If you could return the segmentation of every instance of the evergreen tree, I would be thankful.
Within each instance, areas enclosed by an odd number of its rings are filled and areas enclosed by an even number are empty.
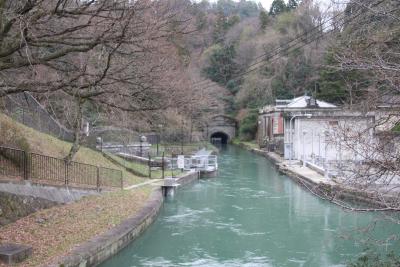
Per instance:
[[[273,16],[275,16],[287,11],[287,7],[284,1],[282,0],[274,0],[271,5],[271,6],[269,14]]]
[[[261,10],[259,15],[259,19],[260,27],[262,30],[265,30],[269,22],[269,16],[266,11],[262,10]]]
[[[203,69],[203,73],[211,80],[226,86],[227,82],[232,79],[234,74],[238,71],[239,66],[237,64],[234,60],[236,54],[235,49],[233,45],[223,46],[218,46],[213,52],[210,56],[209,61],[210,59],[210,65]]]
[[[290,10],[296,9],[298,7],[299,1],[297,0],[289,0],[288,3],[287,8]]]
[[[329,67],[330,66],[334,66],[338,64],[337,60],[334,57],[334,51],[332,50],[326,53],[325,62],[328,67],[322,68],[320,71],[320,80],[319,78],[320,87],[317,93],[317,97],[326,101],[337,104],[345,104],[352,105],[359,101],[363,94],[367,93],[367,88],[371,85],[371,81],[367,78],[369,77],[368,73],[356,70],[345,70]]]

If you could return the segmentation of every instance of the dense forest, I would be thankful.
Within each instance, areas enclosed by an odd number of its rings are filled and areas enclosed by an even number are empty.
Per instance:
[[[274,102],[276,98],[286,99],[301,95],[308,94],[351,109],[367,109],[399,93],[399,2],[394,0],[353,0],[343,5],[335,4],[323,9],[314,0],[274,0],[269,10],[252,1],[246,0],[191,1],[187,0],[152,1],[91,1],[80,3],[62,0],[53,2],[41,1],[0,1],[1,28],[0,67],[1,77],[0,96],[30,91],[66,128],[81,129],[81,117],[85,118],[93,127],[111,126],[130,129],[137,132],[155,131],[162,126],[164,137],[176,141],[183,136],[189,142],[195,133],[204,129],[208,118],[221,113],[235,117],[239,123],[240,139],[254,139],[256,130],[258,108]]]
[[[287,3],[281,0],[273,1],[271,8],[267,10],[251,1],[241,1],[237,2],[224,0],[213,3],[205,1],[193,5],[192,12],[199,33],[188,45],[191,57],[192,72],[201,73],[202,77],[215,82],[217,86],[200,79],[199,85],[202,89],[210,87],[221,87],[222,94],[217,94],[224,105],[224,112],[237,118],[240,123],[240,136],[244,139],[253,139],[256,131],[258,109],[264,105],[273,103],[276,98],[288,99],[306,93],[314,93],[316,86],[320,81],[320,74],[321,64],[325,59],[329,44],[329,36],[325,36],[324,22],[329,16],[333,16],[333,12],[323,12],[316,2],[310,1],[300,1],[292,0]]]
[[[191,41],[189,48],[192,58],[201,74],[226,90],[222,97],[226,113],[236,117],[240,122],[240,136],[244,139],[254,139],[257,123],[257,109],[265,105],[273,103],[275,99],[287,99],[306,94],[352,109],[366,109],[388,99],[396,93],[392,86],[398,87],[398,80],[392,80],[398,72],[399,28],[398,23],[399,3],[395,1],[352,1],[345,6],[333,5],[323,11],[317,2],[309,0],[300,1],[292,0],[285,2],[281,0],[274,0],[269,11],[251,1],[220,1],[212,4],[206,1],[193,5],[193,14],[199,34],[197,38]],[[201,81],[201,87],[205,89],[212,84]],[[382,62],[384,66],[374,65],[374,60]]]

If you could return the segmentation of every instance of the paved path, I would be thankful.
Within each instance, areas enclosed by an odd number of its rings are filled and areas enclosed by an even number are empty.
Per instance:
[[[332,178],[327,178],[323,175],[317,172],[312,169],[307,167],[303,167],[300,162],[301,161],[292,160],[290,164],[288,160],[285,160],[279,155],[273,152],[267,152],[266,155],[270,158],[272,159],[283,168],[287,169],[288,170],[317,184],[319,183],[323,183],[332,185],[336,185],[338,184],[331,179]],[[263,150],[258,150],[261,151]]]
[[[322,183],[334,185],[336,184],[332,179],[328,178],[327,178],[319,173],[307,167],[304,167],[300,165],[289,165],[287,161],[285,161],[281,164],[287,169],[303,177],[305,177],[315,183]]]
[[[141,183],[129,186],[124,188],[126,190],[130,190],[134,189],[148,185],[150,185],[163,181],[163,179],[154,179]]]

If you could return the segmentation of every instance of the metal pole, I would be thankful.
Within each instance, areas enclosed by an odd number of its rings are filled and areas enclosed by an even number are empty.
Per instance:
[[[315,162],[314,147],[314,129],[312,129],[312,161],[313,165]]]
[[[320,160],[321,158],[321,141],[320,143],[321,139],[321,135],[319,131],[318,135],[319,141],[319,145],[318,156]]]
[[[162,179],[166,178],[165,177],[164,173],[165,169],[165,168],[164,153],[163,151],[162,158]]]
[[[140,136],[140,157],[142,157],[142,140]]]
[[[183,135],[184,137],[183,130],[183,120],[182,118],[181,125],[181,155],[183,155]]]
[[[173,174],[174,167],[173,160],[173,156],[171,156],[171,175],[173,179],[174,177],[174,172]]]
[[[159,154],[159,141],[160,137],[157,133],[157,157]]]
[[[303,167],[307,166],[306,165],[306,161],[305,148],[305,137],[306,133],[307,132],[303,131]]]
[[[149,173],[149,177],[151,180],[151,168],[152,166],[151,161],[151,157],[149,154],[148,159],[148,163]]]
[[[293,164],[292,163],[292,157],[293,145],[293,141],[292,124],[292,120],[298,116],[296,115],[292,116],[292,117],[289,122],[289,146],[290,144],[289,150],[290,148],[289,153],[289,165]]]
[[[99,193],[100,189],[100,175],[99,168],[97,165],[96,170],[96,184],[97,190]]]

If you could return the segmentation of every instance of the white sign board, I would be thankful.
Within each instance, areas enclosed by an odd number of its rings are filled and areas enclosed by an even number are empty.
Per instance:
[[[184,155],[178,155],[177,160],[177,165],[179,169],[184,169],[185,161]]]

